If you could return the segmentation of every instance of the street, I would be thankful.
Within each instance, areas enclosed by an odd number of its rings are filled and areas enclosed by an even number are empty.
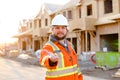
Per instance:
[[[29,62],[26,63],[25,61],[20,60],[18,61],[10,59],[7,59],[0,57],[0,80],[44,80],[45,74],[45,68],[37,65],[33,65],[27,63]],[[109,71],[102,71],[98,69],[99,70],[94,70],[94,69],[89,67],[90,64],[88,62],[86,66],[85,64],[86,67],[82,66],[81,67],[83,73],[84,79],[85,80],[119,80],[120,78],[112,78],[111,75],[117,70]],[[88,67],[90,68],[87,68]]]

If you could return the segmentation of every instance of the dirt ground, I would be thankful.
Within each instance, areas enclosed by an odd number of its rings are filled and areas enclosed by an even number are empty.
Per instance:
[[[105,79],[106,80],[120,80],[120,76],[119,78],[112,77],[112,75],[114,75],[117,71],[118,69],[107,70],[103,70],[99,68],[96,69],[96,67],[95,69],[93,65],[92,68],[87,68],[90,64],[85,65],[81,64],[80,63],[81,67],[82,70],[81,70],[84,76],[85,75],[90,76],[97,77],[101,78],[101,80]],[[21,59],[19,58],[16,57],[12,58],[5,58],[8,59],[14,60],[19,62],[23,65],[31,65],[40,66],[39,61],[39,59],[34,57],[30,58],[23,60],[25,59]],[[42,66],[41,65],[41,67],[42,67]],[[86,67],[86,68],[85,69],[85,67]]]
[[[103,71],[105,70],[99,69],[92,69],[90,70],[83,70],[82,72],[84,75],[96,77],[103,79],[110,80],[120,80],[120,76],[119,78],[112,77],[117,71],[117,69],[109,70]]]

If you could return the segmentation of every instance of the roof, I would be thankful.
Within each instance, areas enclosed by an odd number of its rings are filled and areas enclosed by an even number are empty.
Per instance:
[[[49,10],[51,11],[49,12],[54,12],[55,11],[63,5],[50,4],[51,3],[44,3],[44,6]]]
[[[77,6],[80,1],[81,0],[69,0],[71,1],[67,3],[61,8],[63,9],[68,8],[73,6]]]
[[[29,30],[28,30],[24,32],[19,33],[13,36],[13,38],[17,38],[21,36],[28,36],[32,35],[32,29],[31,29]]]
[[[111,19],[115,20],[120,19],[120,14],[115,14],[117,15],[110,16],[110,20]]]
[[[69,2],[63,5],[59,8],[53,12],[51,13],[55,13],[61,10],[62,10],[75,6],[81,5],[81,1],[83,0],[70,0]]]
[[[61,7],[62,5],[53,4],[47,3],[43,3],[45,4],[42,4],[41,8],[37,16],[35,17],[37,17],[43,13],[45,9],[48,13],[49,14],[51,14],[52,13]]]
[[[79,3],[80,5],[80,0],[70,0],[70,1],[61,7],[60,10],[66,9],[74,6],[78,6]]]
[[[108,18],[102,18],[98,19],[95,23],[95,25],[102,25],[111,23],[115,23],[116,21],[113,20]]]
[[[114,21],[120,19],[120,14],[117,14],[103,18],[98,19],[95,24],[96,25],[101,25],[105,24],[114,23],[117,21]]]
[[[69,30],[70,32],[75,31],[81,30],[82,29],[78,26],[73,26],[75,27],[70,27]]]

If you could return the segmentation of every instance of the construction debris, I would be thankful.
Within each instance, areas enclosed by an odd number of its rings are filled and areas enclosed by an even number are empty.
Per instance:
[[[120,77],[120,69],[118,69],[118,71],[111,77]]]
[[[31,58],[32,57],[27,54],[20,54],[18,57],[18,58],[25,59]]]

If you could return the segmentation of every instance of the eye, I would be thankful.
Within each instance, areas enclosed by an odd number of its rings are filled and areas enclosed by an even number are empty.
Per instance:
[[[59,27],[55,27],[54,29],[59,29]]]
[[[56,26],[55,29],[66,29],[66,27],[64,26]]]
[[[62,27],[62,29],[66,29],[66,27]]]

